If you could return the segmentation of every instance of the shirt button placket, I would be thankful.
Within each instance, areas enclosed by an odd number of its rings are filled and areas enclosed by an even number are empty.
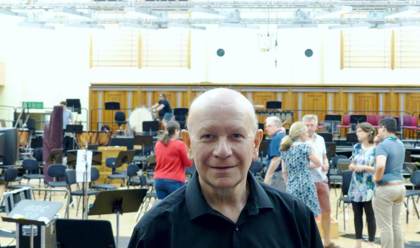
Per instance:
[[[233,248],[240,248],[239,235],[239,226],[235,226],[234,228],[233,237]]]

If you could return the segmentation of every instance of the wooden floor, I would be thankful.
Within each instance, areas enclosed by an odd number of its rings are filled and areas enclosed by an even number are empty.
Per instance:
[[[354,247],[354,237],[353,214],[350,205],[346,211],[346,228],[344,232],[343,211],[340,209],[338,216],[338,237],[333,240],[334,242],[342,247],[349,248]],[[403,230],[405,237],[406,247],[410,248],[415,247],[420,247],[420,221],[416,216],[414,211],[410,211],[409,220],[409,224],[406,224],[406,214],[404,207],[401,216],[401,220],[403,224]],[[123,214],[120,219],[120,247],[126,247],[134,226],[137,222],[137,217],[142,215],[143,211],[136,213]],[[99,219],[111,221],[114,231],[114,236],[116,233],[115,226],[116,220],[115,215],[103,215],[101,216],[90,216],[89,219]],[[331,189],[331,200],[333,217],[335,218],[336,208],[336,201],[340,194],[339,190]],[[76,214],[76,204],[70,207],[70,218],[81,218],[82,213],[80,208],[77,217]],[[0,246],[13,245],[15,244],[15,240],[10,238],[0,238]],[[16,226],[12,223],[7,223],[2,221],[0,224],[0,229],[14,230]],[[53,193],[53,201],[65,202],[64,195],[63,193]],[[380,234],[378,229],[376,236],[377,238],[375,247],[380,247],[379,242],[379,238]],[[4,185],[0,185],[0,194],[3,195],[4,189]],[[64,218],[64,206],[60,212],[60,217]],[[42,195],[35,194],[36,199],[43,199]],[[413,210],[411,203],[410,205],[410,210]],[[364,227],[364,233],[367,234],[366,229]],[[420,208],[420,202],[416,205]],[[153,205],[153,202],[149,205]]]

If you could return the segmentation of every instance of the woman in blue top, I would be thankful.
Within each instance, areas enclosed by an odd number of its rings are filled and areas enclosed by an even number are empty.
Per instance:
[[[363,208],[366,215],[369,240],[369,245],[372,246],[375,238],[376,227],[374,214],[372,206],[372,199],[375,185],[373,181],[373,177],[375,160],[375,151],[374,138],[376,134],[375,128],[370,123],[365,122],[359,124],[356,128],[356,133],[359,143],[353,147],[352,161],[349,167],[353,172],[348,194],[351,201],[354,213],[354,221],[356,236],[356,248],[360,248],[362,242],[363,220]]]

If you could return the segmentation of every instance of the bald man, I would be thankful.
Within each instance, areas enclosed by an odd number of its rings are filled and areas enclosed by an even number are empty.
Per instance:
[[[257,129],[257,120],[252,104],[239,92],[223,88],[206,91],[195,99],[191,105],[187,122],[188,132],[186,140],[196,167],[196,172],[187,185],[174,192],[145,214],[135,228],[128,248],[183,247],[199,248],[204,247],[271,247],[323,247],[312,212],[301,202],[291,196],[259,183],[248,171],[252,160],[256,158],[263,132]]]

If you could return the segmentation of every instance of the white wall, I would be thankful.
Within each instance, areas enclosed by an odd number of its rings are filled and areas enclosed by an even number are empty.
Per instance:
[[[43,101],[45,107],[52,107],[65,98],[80,98],[83,107],[88,107],[88,91],[90,83],[139,83],[143,82],[180,83],[192,83],[203,82],[224,83],[307,84],[346,84],[361,83],[382,85],[391,84],[402,84],[420,86],[420,70],[382,70],[362,69],[340,70],[340,39],[339,30],[310,28],[300,29],[281,29],[272,33],[277,36],[278,47],[266,52],[262,51],[261,39],[259,35],[266,31],[249,28],[210,28],[206,30],[192,30],[191,63],[191,69],[127,69],[115,68],[89,69],[89,31],[78,29],[60,28],[53,30],[19,28],[0,19],[1,36],[0,43],[0,61],[5,63],[5,85],[0,87],[0,105],[20,106],[22,101]],[[303,53],[308,47],[314,51],[314,55],[308,59]],[[216,52],[219,47],[225,50],[225,57],[217,57]],[[4,111],[0,110],[0,118],[4,118]]]

